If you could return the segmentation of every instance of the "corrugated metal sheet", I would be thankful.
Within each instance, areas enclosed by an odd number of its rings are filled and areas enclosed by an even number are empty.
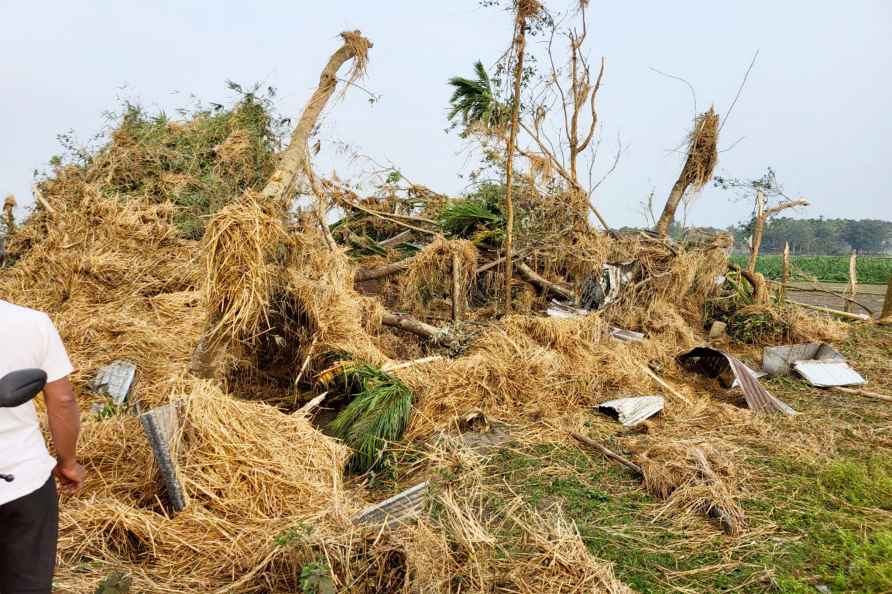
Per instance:
[[[118,406],[123,405],[131,391],[136,376],[136,364],[126,360],[117,360],[99,369],[90,387],[97,393],[107,396]]]
[[[810,360],[794,362],[794,369],[799,374],[810,384],[816,387],[863,385],[867,383],[864,378],[844,361],[827,361]]]
[[[425,481],[377,504],[368,507],[353,517],[353,524],[383,524],[389,529],[416,519],[422,511],[429,483]]]
[[[742,389],[749,408],[757,413],[772,413],[779,412],[791,416],[797,414],[794,409],[769,393],[759,382],[752,370],[736,358],[719,350],[708,347],[697,347],[690,351],[679,355],[678,360],[685,367],[711,377],[720,379],[725,387],[730,387],[736,379]]]
[[[792,372],[792,365],[798,361],[811,360],[828,360],[845,361],[844,357],[830,345],[825,343],[804,343],[793,345],[786,345],[774,347],[768,347],[763,350],[763,357],[762,366],[764,371],[772,376],[787,375]]]
[[[176,404],[172,403],[151,410],[139,416],[143,430],[150,444],[164,480],[171,503],[175,512],[183,511],[187,504],[187,497],[180,481],[174,453],[174,444],[179,432],[179,417]]]
[[[620,423],[627,427],[632,427],[642,422],[660,412],[664,407],[664,398],[661,396],[640,396],[638,397],[630,397],[608,401],[600,404],[598,408],[602,411],[617,417]]]

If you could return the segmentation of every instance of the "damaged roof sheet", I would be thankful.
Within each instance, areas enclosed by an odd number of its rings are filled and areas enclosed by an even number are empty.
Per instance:
[[[664,407],[664,398],[661,396],[641,396],[637,397],[630,397],[612,400],[602,403],[598,406],[599,410],[617,418],[621,424],[627,427],[632,427],[639,424],[649,418],[660,412]]]
[[[795,362],[793,368],[800,375],[811,385],[817,387],[849,386],[854,385],[863,385],[867,383],[864,378],[844,361],[827,360],[829,361],[808,360]]]
[[[760,384],[753,371],[735,357],[713,348],[700,346],[678,356],[678,361],[687,368],[713,378],[719,378],[726,387],[730,387],[736,379],[742,389],[748,406],[754,413],[772,413],[779,412],[790,416],[797,415],[796,411],[787,404],[772,395]]]

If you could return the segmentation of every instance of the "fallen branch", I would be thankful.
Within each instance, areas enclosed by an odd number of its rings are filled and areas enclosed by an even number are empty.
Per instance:
[[[396,235],[391,237],[384,240],[378,241],[377,244],[382,247],[390,247],[396,245],[398,245],[413,235],[411,230],[407,230],[401,232]]]
[[[56,211],[47,201],[44,197],[37,183],[32,185],[32,192],[37,202],[52,216],[56,216]]]
[[[892,402],[892,396],[877,393],[861,389],[841,387],[842,386],[836,386],[831,388],[832,390],[843,393],[863,396]]]
[[[570,432],[570,435],[579,441],[597,450],[605,456],[625,466],[643,477],[643,473],[641,467],[624,457],[614,452],[597,442],[583,435],[576,432]]]
[[[418,359],[396,363],[389,363],[382,366],[380,371],[386,372],[390,372],[414,366],[436,361],[443,359],[443,356],[435,355]]]
[[[873,310],[862,303],[851,298],[843,294],[828,290],[815,287],[797,287],[793,285],[781,283],[777,281],[768,280],[768,282],[775,284],[785,290],[789,290],[799,292],[818,292],[832,295],[859,306],[866,311],[871,317],[874,313]]]
[[[646,366],[642,364],[641,369],[658,384],[665,389],[671,394],[685,402],[686,404],[691,405],[691,401],[662,379]]]
[[[573,292],[557,284],[547,280],[536,272],[522,261],[518,260],[515,267],[519,275],[526,281],[537,286],[544,291],[553,293],[567,300],[575,301],[576,297]]]
[[[858,314],[837,310],[830,308],[809,304],[799,302],[794,300],[786,299],[786,302],[800,307],[836,316],[845,319],[864,321],[869,321],[870,317],[865,314]]]
[[[396,327],[423,337],[428,339],[437,344],[444,344],[450,342],[452,338],[451,334],[447,328],[439,328],[402,314],[395,314],[387,312],[382,317],[382,324],[387,326]]]
[[[376,279],[394,274],[406,270],[416,258],[413,256],[399,261],[375,268],[367,269],[361,269],[356,272],[355,281],[359,282]]]

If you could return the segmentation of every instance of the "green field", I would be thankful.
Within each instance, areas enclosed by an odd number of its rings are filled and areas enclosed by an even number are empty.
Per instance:
[[[819,281],[828,282],[848,282],[849,256],[791,256],[791,280],[813,278]],[[858,256],[857,261],[857,279],[859,283],[870,284],[885,284],[892,275],[892,258],[886,258],[866,256]],[[780,280],[782,273],[782,255],[761,255],[758,260],[757,271],[762,273],[768,278],[775,280]],[[748,255],[732,255],[731,260],[738,265],[745,266],[748,261]]]

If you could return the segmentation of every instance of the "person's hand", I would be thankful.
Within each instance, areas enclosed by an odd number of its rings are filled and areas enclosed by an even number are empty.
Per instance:
[[[65,492],[71,494],[77,492],[81,487],[85,479],[85,470],[83,466],[76,461],[67,461],[63,462],[59,461],[53,471],[53,474],[59,482],[61,489]]]

